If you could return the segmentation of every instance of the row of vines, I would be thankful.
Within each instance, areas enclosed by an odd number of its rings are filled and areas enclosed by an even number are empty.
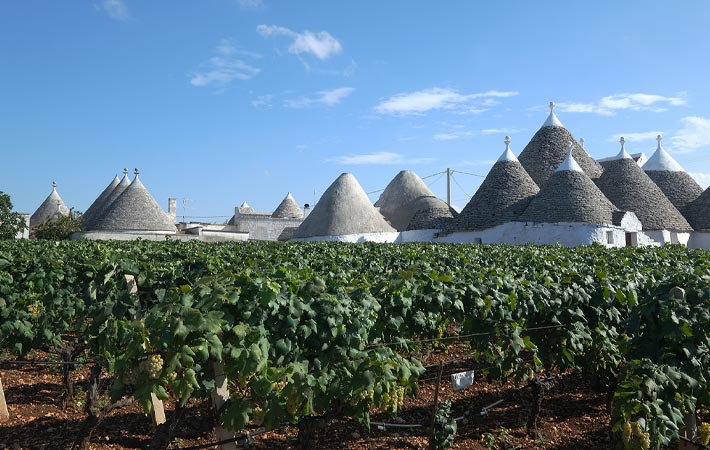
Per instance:
[[[612,427],[626,448],[663,448],[678,440],[687,416],[702,415],[710,405],[710,254],[681,247],[609,249],[594,246],[569,249],[558,247],[406,244],[402,245],[351,245],[331,243],[258,243],[216,244],[168,242],[58,242],[0,241],[0,349],[21,358],[35,348],[57,354],[64,361],[92,361],[97,378],[102,373],[112,378],[110,406],[90,409],[81,445],[86,446],[102,414],[132,397],[149,411],[152,395],[184,405],[192,398],[208,398],[215,387],[215,366],[227,375],[231,397],[219,414],[223,427],[238,431],[253,423],[270,429],[309,418],[351,417],[369,428],[370,411],[376,406],[396,414],[403,395],[415,395],[424,369],[414,355],[431,343],[456,337],[469,343],[473,354],[490,378],[526,382],[556,371],[579,370],[613,398]],[[126,274],[136,278],[137,293],[126,289]],[[67,399],[72,395],[71,376],[64,376]],[[685,289],[682,295],[669,294],[676,285]]]

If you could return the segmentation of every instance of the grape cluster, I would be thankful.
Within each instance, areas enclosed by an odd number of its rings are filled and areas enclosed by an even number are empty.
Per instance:
[[[264,423],[265,412],[261,407],[257,406],[252,409],[253,419],[255,425],[260,426]]]
[[[353,406],[357,405],[365,401],[370,405],[372,405],[374,401],[374,391],[364,390],[357,395],[352,397],[349,403]]]
[[[650,448],[650,435],[648,432],[644,432],[639,422],[632,422],[634,423],[625,422],[622,429],[622,437],[625,450],[646,450]]]
[[[384,396],[385,404],[385,409],[396,415],[403,405],[404,395],[405,390],[403,386],[398,386],[387,395]]]
[[[699,441],[701,445],[706,446],[710,443],[710,423],[703,423],[698,426],[698,433],[700,440],[701,441]]]
[[[160,355],[154,354],[156,355],[152,355],[147,359],[142,361],[139,365],[139,371],[147,374],[150,379],[155,379],[159,378],[162,371],[163,365],[163,360]]]

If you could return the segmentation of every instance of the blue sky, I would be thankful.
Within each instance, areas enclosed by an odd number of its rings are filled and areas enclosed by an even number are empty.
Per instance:
[[[70,1],[6,0],[0,3],[0,147],[3,156],[0,189],[10,194],[17,210],[32,213],[50,192],[53,179],[67,205],[84,211],[118,172],[139,167],[143,183],[164,208],[168,197],[178,197],[178,214],[222,222],[245,200],[259,211],[272,211],[290,190],[300,204],[313,202],[341,172],[352,172],[368,192],[380,190],[402,169],[411,169],[423,177],[451,168],[458,171],[452,183],[452,204],[463,207],[483,179],[469,174],[485,175],[504,149],[503,138],[508,133],[518,155],[546,118],[550,99],[557,103],[557,115],[576,138],[585,137],[587,151],[596,159],[617,154],[619,135],[626,136],[628,152],[654,152],[656,133],[664,134],[664,146],[705,188],[710,182],[710,43],[706,22],[710,14],[710,2],[624,1],[366,1],[208,0],[199,1],[81,0]],[[445,179],[436,176],[425,179],[439,197],[446,197]]]

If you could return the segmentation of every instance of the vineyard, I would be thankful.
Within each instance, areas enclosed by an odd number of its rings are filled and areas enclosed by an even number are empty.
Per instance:
[[[0,241],[0,351],[5,361],[22,361],[39,351],[62,367],[62,395],[55,400],[66,405],[82,394],[85,419],[73,447],[90,449],[93,434],[111,412],[136,402],[149,414],[160,399],[175,407],[170,420],[156,427],[151,448],[176,448],[172,440],[189,405],[217,397],[217,437],[292,426],[296,431],[293,446],[312,449],[317,435],[338,420],[354,420],[365,434],[371,427],[372,412],[385,412],[392,423],[410,399],[420,395],[421,381],[441,373],[441,367],[424,367],[423,356],[453,348],[470,359],[487,381],[513,384],[530,391],[528,432],[535,433],[537,416],[553,380],[575,375],[608,397],[610,448],[639,449],[675,448],[684,438],[706,446],[710,430],[710,254],[681,247],[608,249],[594,246],[569,249],[560,247],[408,244],[404,245],[315,243],[288,244],[272,243],[206,244],[196,242],[74,242]],[[456,418],[448,402],[440,401],[422,428],[431,448],[447,448],[456,442]],[[73,380],[79,367],[88,369],[88,389],[76,391]]]

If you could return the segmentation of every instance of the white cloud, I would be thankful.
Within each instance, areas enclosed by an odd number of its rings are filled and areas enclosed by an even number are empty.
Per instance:
[[[433,137],[435,140],[442,141],[456,140],[462,138],[471,136],[473,134],[469,131],[456,131],[452,132],[435,134]]]
[[[507,135],[519,133],[521,130],[513,128],[494,128],[490,129],[483,129],[479,132],[483,135],[489,135],[496,134]]]
[[[390,152],[377,152],[379,153],[353,155],[333,157],[329,161],[345,165],[393,165],[416,164],[422,164],[434,161],[434,158],[415,158],[413,159],[407,158],[402,154]]]
[[[273,95],[263,95],[258,97],[250,102],[253,107],[261,109],[270,109],[272,106]]]
[[[257,32],[264,37],[284,36],[293,40],[288,49],[289,52],[297,55],[304,54],[311,54],[322,60],[326,59],[342,52],[342,46],[339,41],[326,31],[322,31],[314,33],[307,30],[301,33],[299,33],[284,27],[273,25],[266,25],[262,24],[257,26]]]
[[[261,0],[236,0],[236,3],[243,9],[257,9],[262,7],[263,5],[263,1]]]
[[[108,14],[112,19],[123,22],[129,21],[131,18],[129,11],[123,0],[102,0],[100,8]]]
[[[658,134],[664,134],[660,131],[650,131],[646,132],[620,133],[615,134],[608,139],[609,142],[619,142],[620,138],[623,136],[626,142],[632,142],[655,141]]]
[[[699,185],[705,189],[706,188],[710,185],[710,173],[689,172],[690,175],[697,181]]]
[[[442,109],[449,110],[456,109],[460,112],[469,113],[479,113],[485,110],[470,103],[482,99],[482,103],[491,98],[503,98],[518,95],[518,92],[506,91],[490,91],[482,93],[468,94],[462,94],[453,89],[435,87],[414,92],[397,94],[381,102],[374,107],[375,111],[382,114],[405,115],[421,114],[428,111]]]
[[[236,56],[242,54],[255,56],[255,54],[238,50],[234,47],[230,40],[222,39],[215,49],[216,55],[210,58],[205,62],[201,64],[202,70],[191,75],[190,81],[193,86],[199,87],[203,87],[212,85],[224,88],[235,79],[246,80],[251,79],[259,73],[260,69],[253,66]]]
[[[672,97],[651,94],[639,93],[632,93],[616,94],[603,97],[599,101],[590,103],[576,102],[561,102],[556,104],[556,109],[561,112],[584,113],[591,113],[608,116],[616,115],[617,111],[624,110],[642,111],[661,112],[666,111],[668,106],[683,106],[687,104],[686,94],[682,92]]]
[[[333,106],[340,103],[345,98],[351,94],[355,88],[347,87],[333,89],[321,91],[314,96],[308,97],[300,97],[296,99],[286,100],[283,105],[290,108],[303,108],[318,105]]]
[[[670,148],[676,153],[689,153],[701,148],[710,147],[710,118],[694,116],[689,116],[681,119],[684,126],[670,138]]]

